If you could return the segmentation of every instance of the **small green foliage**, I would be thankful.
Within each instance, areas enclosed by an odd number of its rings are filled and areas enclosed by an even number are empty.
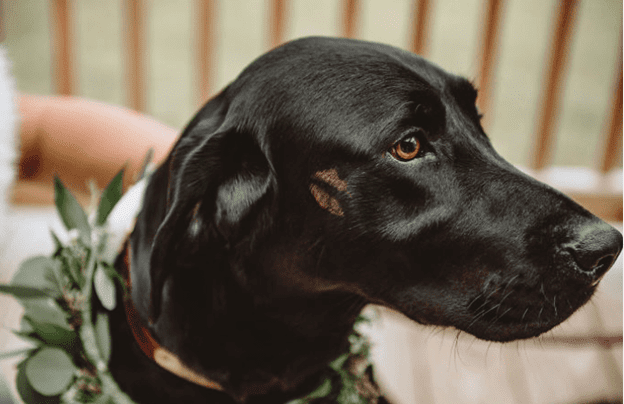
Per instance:
[[[74,403],[90,403],[97,402],[102,396],[102,384],[96,373],[85,369],[80,369],[74,382],[68,391],[63,394],[63,400]]]
[[[16,385],[21,398],[28,404],[71,402],[85,403],[92,402],[134,404],[118,387],[106,369],[111,351],[110,333],[107,312],[97,313],[95,321],[91,320],[93,309],[93,294],[97,295],[103,306],[109,310],[114,309],[117,299],[115,280],[121,279],[111,263],[102,261],[97,255],[101,249],[100,243],[107,217],[121,197],[122,170],[111,182],[102,194],[94,219],[95,223],[90,225],[85,212],[59,179],[55,177],[55,199],[57,210],[68,232],[70,242],[64,243],[53,231],[54,251],[51,257],[39,256],[24,261],[13,278],[10,285],[0,285],[0,292],[14,296],[25,309],[20,330],[13,333],[30,342],[32,348],[0,354],[0,359],[24,354],[26,358],[18,367]]]
[[[97,315],[95,327],[96,337],[96,342],[100,352],[103,359],[108,363],[111,353],[111,345],[110,330],[108,318],[109,317],[105,314],[102,313]]]
[[[0,292],[14,296],[25,309],[20,330],[13,333],[30,343],[30,348],[0,354],[0,360],[21,355],[27,356],[18,366],[16,385],[19,395],[26,404],[84,403],[107,404],[135,404],[132,400],[120,390],[107,368],[111,353],[111,344],[108,311],[94,310],[95,295],[105,309],[113,311],[117,302],[117,286],[125,287],[123,280],[112,264],[102,257],[109,235],[105,232],[108,217],[122,196],[122,169],[103,191],[90,225],[86,213],[59,179],[55,178],[55,201],[58,212],[70,236],[67,244],[53,232],[54,251],[51,257],[37,256],[23,262],[9,285],[0,285]],[[327,378],[308,396],[292,401],[291,404],[309,404],[337,395],[339,404],[362,404],[370,402],[360,394],[365,378],[365,371],[371,365],[368,359],[369,345],[365,337],[355,330],[349,338],[351,349],[329,364],[328,371],[338,373],[341,379],[339,383],[333,383],[331,378]],[[367,320],[360,317],[355,325]],[[151,158],[147,155],[146,166]]]
[[[96,225],[100,226],[104,225],[108,216],[114,207],[121,198],[122,196],[122,189],[124,169],[119,171],[119,172],[108,185],[102,193],[97,212]]]
[[[66,322],[62,325],[55,324],[48,322],[45,318],[35,319],[31,317],[25,317],[29,324],[33,329],[30,335],[47,345],[61,347],[65,349],[70,350],[78,344],[77,336],[75,334],[74,330],[71,329]],[[37,312],[37,317],[42,317],[38,314]]]
[[[116,303],[116,292],[115,285],[113,281],[106,272],[102,265],[98,265],[95,273],[94,280],[94,285],[96,293],[99,299],[102,304],[106,309],[111,311],[115,309]]]
[[[21,264],[18,270],[13,277],[11,281],[11,286],[23,286],[38,289],[48,295],[60,294],[60,289],[55,280],[55,274],[58,264],[54,259],[43,256],[37,256],[28,259]]]
[[[18,365],[17,369],[18,369],[16,380],[16,388],[22,400],[27,404],[56,404],[60,403],[60,396],[58,395],[52,397],[43,395],[33,388],[33,387],[30,383],[26,374],[26,368],[27,360]]]
[[[332,392],[332,384],[330,380],[326,379],[318,388],[307,396],[309,398],[320,398],[325,397]]]
[[[89,244],[91,236],[91,227],[88,222],[87,215],[71,192],[67,189],[59,178],[55,176],[54,180],[55,190],[55,204],[60,217],[64,224],[67,230],[78,229],[81,239],[85,244]]]
[[[139,182],[145,175],[149,173],[152,162],[154,155],[154,149],[150,148],[143,159],[142,166],[136,177],[135,179],[134,177],[134,182]]]
[[[9,294],[13,296],[18,299],[26,299],[41,298],[48,297],[48,292],[32,287],[27,286],[11,285],[0,285],[0,293]]]
[[[45,396],[55,396],[64,392],[72,380],[77,369],[73,363],[72,358],[63,350],[59,348],[45,347],[36,352],[33,356],[29,357],[26,362],[25,369],[26,376],[30,385],[39,393]]]
[[[337,396],[336,403],[341,404],[368,404],[376,400],[379,394],[372,382],[367,376],[367,372],[372,366],[369,356],[370,350],[370,344],[366,336],[357,330],[362,324],[370,323],[371,319],[361,314],[356,320],[353,331],[349,338],[350,345],[349,350],[338,357],[328,364],[331,372],[338,373],[340,383],[332,383],[335,379],[329,376],[311,393],[304,397],[289,402],[288,404],[314,404],[320,399]]]

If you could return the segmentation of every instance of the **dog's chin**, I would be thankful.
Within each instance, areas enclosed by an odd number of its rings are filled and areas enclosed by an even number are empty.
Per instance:
[[[449,326],[461,331],[465,332],[481,340],[504,343],[519,340],[534,338],[539,336],[544,333],[549,331],[565,320],[564,318],[554,319],[545,319],[538,321],[527,321],[509,320],[502,318],[494,322],[482,321],[470,321],[469,317],[466,321],[448,322],[440,323],[425,320],[419,316],[406,315],[407,317],[423,325],[444,326]]]
[[[595,286],[576,290],[574,295],[570,293],[561,293],[557,295],[558,299],[553,298],[547,298],[543,295],[529,300],[525,299],[511,300],[507,302],[487,304],[477,312],[471,310],[466,320],[459,323],[455,327],[471,334],[480,339],[499,342],[506,342],[523,339],[533,338],[551,330],[566,320],[589,300],[595,291]]]
[[[400,300],[403,304],[393,305],[395,309],[401,312],[411,319],[423,325],[449,326],[468,333],[482,340],[502,342],[533,338],[549,331],[567,319],[591,298],[597,285],[582,285],[560,288],[556,291],[548,288],[518,288],[515,294],[491,293],[480,293],[469,299],[465,296],[449,296],[434,303],[435,299],[430,299],[426,305],[416,303],[406,304],[405,295]],[[459,303],[450,307],[444,301],[451,300]]]
[[[561,323],[563,319],[553,319],[545,321],[511,322],[507,323],[503,322],[497,323],[482,323],[474,324],[470,327],[466,329],[457,326],[457,328],[483,340],[497,342],[509,342],[518,340],[534,338],[544,333],[549,331]]]

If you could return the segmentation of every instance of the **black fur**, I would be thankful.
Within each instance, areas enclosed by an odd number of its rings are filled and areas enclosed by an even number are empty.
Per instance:
[[[621,235],[565,196],[518,171],[496,153],[483,130],[475,103],[476,91],[467,80],[449,74],[416,55],[389,46],[345,39],[311,38],[291,42],[259,58],[196,115],[181,136],[166,162],[152,175],[131,241],[132,300],[146,323],[161,342],[194,369],[223,384],[228,394],[209,391],[176,378],[142,357],[132,341],[121,312],[115,313],[112,370],[120,382],[139,402],[281,403],[315,389],[328,363],[344,350],[355,318],[365,304],[376,303],[398,310],[419,323],[452,326],[488,340],[505,341],[536,336],[561,323],[592,296],[596,282],[614,262],[622,247]],[[415,159],[401,162],[388,149],[410,134],[417,137],[423,147]]]

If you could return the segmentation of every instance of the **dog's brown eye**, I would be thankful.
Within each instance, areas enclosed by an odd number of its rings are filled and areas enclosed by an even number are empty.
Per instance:
[[[392,156],[401,161],[408,161],[413,159],[418,156],[421,149],[421,142],[416,136],[412,135],[404,138],[398,142],[390,148],[390,152]]]

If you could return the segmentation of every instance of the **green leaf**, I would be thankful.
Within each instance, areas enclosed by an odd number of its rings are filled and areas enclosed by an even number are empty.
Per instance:
[[[154,148],[150,148],[146,154],[143,161],[142,167],[139,172],[134,182],[139,182],[145,175],[147,171],[154,156]]]
[[[116,280],[123,290],[124,294],[126,291],[126,286],[125,282],[126,282],[125,278],[120,274],[114,266],[104,261],[99,263],[103,268],[108,276],[115,282]]]
[[[116,404],[114,398],[108,395],[103,395],[105,394],[101,395],[92,403],[95,404]]]
[[[23,286],[30,287],[46,291],[60,292],[57,284],[51,281],[53,278],[56,267],[60,264],[53,259],[43,256],[38,256],[25,260],[20,266],[20,267],[13,277],[10,284],[14,286]]]
[[[96,225],[100,226],[104,224],[108,216],[116,204],[121,198],[123,190],[123,179],[124,169],[122,169],[111,181],[107,186],[103,192],[100,201],[97,214]]]
[[[332,389],[332,384],[330,379],[328,378],[315,390],[313,392],[306,396],[306,398],[318,398],[325,397],[331,393]]]
[[[105,308],[111,311],[115,308],[116,304],[116,292],[115,285],[113,281],[108,275],[105,271],[102,265],[98,265],[94,277],[94,285],[96,293],[99,299],[102,303]]]
[[[25,371],[27,360],[18,365],[18,371],[16,379],[16,387],[19,394],[23,401],[27,404],[56,404],[60,403],[60,396],[49,397],[41,394],[34,389],[29,382]]]
[[[329,364],[331,368],[332,368],[337,371],[340,370],[349,357],[349,353],[344,353],[346,354],[341,355]]]
[[[103,313],[99,313],[97,317],[95,327],[96,336],[96,340],[98,347],[100,353],[103,360],[107,363],[109,362],[111,353],[111,341],[110,330],[109,326],[108,315]]]
[[[45,299],[32,299],[21,301],[25,309],[24,317],[29,320],[33,320],[39,323],[45,323],[54,325],[71,331],[68,321],[68,314],[61,308],[57,302],[52,299],[49,298]],[[29,322],[32,326],[32,321]]]
[[[9,294],[13,296],[18,299],[28,299],[50,297],[47,291],[36,288],[27,286],[11,285],[0,285],[0,293]]]
[[[52,346],[62,347],[67,350],[74,348],[78,342],[78,336],[73,330],[54,324],[39,321],[26,316],[26,318],[34,329],[33,333],[45,343]]]
[[[50,230],[50,233],[54,243],[55,247],[54,252],[54,256],[56,256],[60,250],[64,247],[63,244],[59,238],[54,231]]]
[[[85,278],[82,272],[82,266],[84,265],[78,257],[77,259],[76,249],[64,248],[60,253],[59,257],[60,263],[60,272],[64,274],[72,283],[80,288],[84,285]]]
[[[54,179],[55,187],[55,203],[59,214],[67,230],[77,229],[79,231],[84,242],[88,244],[90,241],[91,229],[89,225],[87,217],[83,209],[70,191],[66,189],[61,180],[56,175]]]
[[[71,357],[63,350],[59,348],[49,347],[44,347],[26,361],[25,369],[25,373],[29,383],[36,391],[45,396],[53,396],[58,395],[64,392],[71,382],[77,369],[73,363]]]

